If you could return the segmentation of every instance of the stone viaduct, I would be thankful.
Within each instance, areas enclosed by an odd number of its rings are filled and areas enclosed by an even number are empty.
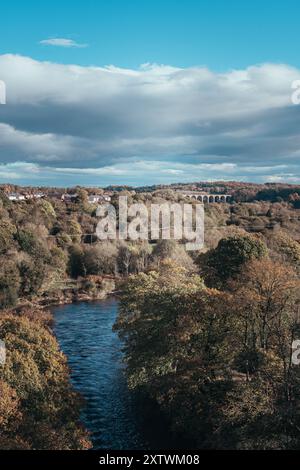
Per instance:
[[[179,193],[188,198],[197,200],[203,203],[226,203],[230,202],[232,196],[227,194],[212,194],[200,192],[179,190]]]

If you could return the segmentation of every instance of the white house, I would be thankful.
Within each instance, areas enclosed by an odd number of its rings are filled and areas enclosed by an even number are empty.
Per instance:
[[[92,195],[88,196],[88,202],[92,204],[97,204],[102,198],[102,196],[100,195]]]
[[[11,192],[12,193],[8,193],[7,196],[10,201],[23,201],[25,200],[25,196],[24,195],[19,193]]]
[[[90,195],[88,198],[88,202],[92,204],[96,204],[100,202],[110,202],[111,200],[111,196],[104,194],[100,195]]]
[[[46,196],[45,195],[45,194],[41,192],[36,192],[38,193],[28,193],[25,195],[25,199],[40,199]]]

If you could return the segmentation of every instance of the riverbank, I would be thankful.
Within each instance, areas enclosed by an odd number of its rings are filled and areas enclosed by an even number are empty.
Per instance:
[[[17,423],[15,427],[10,426],[10,414],[6,419],[6,410],[0,410],[0,419],[7,420],[7,426],[0,432],[0,449],[8,448],[13,449],[28,449],[32,448],[53,450],[64,449],[87,449],[91,447],[88,434],[80,416],[80,411],[84,402],[82,395],[74,387],[71,380],[71,371],[67,364],[68,359],[58,343],[54,330],[54,319],[51,309],[53,305],[68,305],[82,301],[89,302],[104,299],[115,292],[115,279],[109,279],[97,276],[89,279],[79,279],[72,282],[73,286],[54,290],[51,295],[36,296],[29,299],[19,299],[16,306],[0,310],[0,338],[6,343],[8,360],[4,367],[0,369],[0,391],[2,395],[11,394],[11,399],[18,398],[18,416],[14,419]],[[26,388],[30,402],[35,403],[35,386],[42,389],[46,399],[40,399],[39,406],[43,406],[44,414],[49,400],[46,396],[49,390],[58,396],[62,395],[61,402],[53,405],[58,411],[49,416],[45,415],[49,429],[49,439],[40,432],[35,432],[35,428],[46,426],[41,418],[35,418],[34,413],[35,408],[28,407],[23,400],[22,383]],[[25,369],[18,379],[18,371],[10,370],[16,361],[20,367],[20,357],[13,359],[18,350],[14,346],[21,340],[26,346],[25,351],[32,349],[36,350],[37,358],[28,358],[24,352],[24,369],[29,360],[35,373],[35,377],[40,383],[35,385],[31,391],[32,382]],[[45,345],[36,340],[32,345],[31,338],[36,331],[37,338],[45,338],[47,345],[51,345],[47,358],[47,367],[44,362],[40,364],[38,358],[44,356]],[[49,370],[59,366],[61,373],[61,382],[57,384],[58,392],[49,372],[49,384],[47,378]],[[28,422],[35,421],[35,427],[28,429],[19,417],[24,416]],[[13,327],[14,342],[10,345],[10,337],[6,337],[7,329]],[[24,328],[31,332],[23,338]],[[64,406],[59,414],[59,406]],[[26,428],[26,438],[22,435]]]
[[[164,415],[155,403],[128,389],[123,358],[123,344],[118,334],[113,328],[118,316],[118,300],[114,295],[115,281],[102,289],[95,293],[74,291],[73,295],[49,298],[41,306],[41,299],[21,304],[6,313],[18,318],[22,321],[29,321],[33,328],[37,325],[46,329],[58,346],[68,366],[66,370],[66,383],[76,395],[79,403],[76,425],[86,437],[85,446],[89,446],[88,435],[94,449],[108,448],[114,450],[132,450],[136,449],[147,450],[163,448],[181,448],[179,441],[175,441]],[[83,294],[84,301],[79,300]],[[86,429],[89,434],[84,434]]]
[[[89,276],[77,279],[78,280],[71,279],[67,280],[60,286],[30,298],[20,298],[16,306],[9,309],[9,311],[19,310],[23,308],[45,309],[48,307],[59,305],[65,305],[83,301],[95,301],[105,299],[107,296],[116,294],[116,285],[119,279],[118,277],[110,276]]]

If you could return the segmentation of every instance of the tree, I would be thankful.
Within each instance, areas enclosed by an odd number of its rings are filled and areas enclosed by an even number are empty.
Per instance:
[[[70,236],[66,233],[65,232],[61,232],[59,233],[58,233],[56,238],[58,247],[63,248],[63,249],[66,248],[70,247],[72,244],[72,240]]]
[[[20,296],[28,296],[37,295],[42,285],[45,278],[46,272],[45,265],[41,259],[34,260],[30,259],[21,261],[19,266],[19,270],[21,278],[20,289]]]
[[[230,449],[234,448],[281,449],[299,447],[298,423],[300,418],[300,370],[291,363],[291,342],[300,335],[299,306],[299,279],[292,268],[264,256],[244,264],[237,277],[228,281],[226,291],[205,288],[199,276],[190,276],[188,272],[169,261],[161,263],[159,270],[130,277],[124,287],[119,318],[116,327],[124,339],[128,381],[130,387],[144,393],[156,401],[171,421],[172,428],[190,440],[196,448]]]
[[[68,235],[70,236],[73,243],[79,243],[81,242],[82,232],[80,224],[75,220],[74,221],[73,219],[69,221],[67,231]]]
[[[12,247],[14,234],[16,233],[16,227],[12,224],[10,220],[6,218],[4,218],[0,220],[0,254],[5,253],[8,249]]]
[[[117,267],[117,257],[118,251],[116,245],[112,243],[108,242],[105,242],[90,246],[84,248],[84,259],[83,261],[87,271],[87,274],[101,275],[102,274],[115,274]]]
[[[139,242],[138,242],[133,245],[131,263],[131,270],[133,273],[137,273],[145,271],[148,267],[151,253],[151,248],[148,242],[149,241],[141,241]]]
[[[220,287],[224,287],[230,278],[234,278],[239,275],[245,263],[253,259],[259,259],[267,255],[267,248],[263,241],[256,237],[248,235],[240,235],[221,239],[218,244],[217,248],[199,256],[198,261],[200,267],[200,271],[209,286]]]
[[[33,257],[37,259],[42,260],[46,263],[50,261],[50,254],[48,249],[42,242],[34,232],[26,230],[18,230],[16,234],[16,238],[20,246],[21,250],[27,253]]]
[[[184,267],[189,270],[194,270],[194,266],[193,261],[189,255],[186,251],[184,246],[179,244],[176,240],[159,240],[153,250],[152,258],[154,265],[159,265],[161,261],[168,259],[173,260],[176,264]]]
[[[69,250],[69,262],[68,269],[71,276],[71,277],[76,278],[80,276],[86,276],[86,267],[84,261],[84,255],[82,247],[79,245],[72,245]]]
[[[300,334],[299,312],[299,280],[293,268],[267,258],[253,260],[247,265],[239,278],[232,282],[231,288],[234,294],[232,298],[232,309],[235,313],[237,322],[236,339],[238,347],[235,356],[235,368],[245,376],[243,383],[235,383],[232,392],[228,395],[224,414],[236,431],[236,436],[242,448],[298,448],[299,444],[298,428],[300,396],[299,392],[300,380],[300,372],[298,367],[293,366],[291,359],[291,346],[293,341]]]
[[[20,285],[20,278],[19,271],[16,264],[13,261],[2,258],[0,261],[1,262],[0,281],[0,308],[4,308],[14,306],[17,302]]]
[[[127,277],[130,271],[130,266],[132,262],[133,254],[133,248],[131,244],[127,243],[124,243],[119,246],[118,253],[118,268],[120,272],[120,273],[125,274]]]
[[[29,449],[25,441],[16,434],[22,420],[22,413],[20,409],[20,401],[15,390],[6,382],[0,379],[0,398],[1,396],[0,405],[0,449],[4,450],[15,449]]]
[[[12,315],[1,315],[0,320],[0,337],[5,341],[7,352],[7,359],[4,366],[0,367],[0,449],[65,449],[86,449],[90,447],[87,435],[78,423],[80,401],[78,396],[72,391],[68,378],[68,371],[65,357],[60,351],[54,336],[42,325],[24,318],[18,318]]]
[[[91,210],[90,203],[89,205],[88,198],[88,193],[85,189],[81,188],[77,189],[77,203],[80,207],[81,210],[84,211],[90,212]]]
[[[278,259],[293,266],[300,272],[300,244],[284,232],[280,232],[269,238],[268,240],[270,248],[273,250],[273,256]]]
[[[121,299],[120,315],[116,327],[125,341],[125,354],[129,387],[144,393],[157,401],[171,421],[172,427],[198,445],[209,433],[213,434],[212,423],[215,427],[219,421],[219,403],[227,388],[229,363],[232,359],[232,349],[228,332],[233,326],[230,311],[226,308],[228,294],[206,289],[198,276],[191,276],[188,271],[170,261],[161,262],[160,270],[133,276],[126,282]]]

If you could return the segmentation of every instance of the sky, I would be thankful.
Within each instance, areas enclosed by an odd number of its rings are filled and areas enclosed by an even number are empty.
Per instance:
[[[139,185],[206,180],[233,180],[300,183],[300,138],[299,127],[300,107],[291,101],[293,80],[300,80],[300,60],[298,41],[300,2],[292,0],[226,0],[67,0],[23,1],[12,0],[1,3],[0,54],[0,78],[6,85],[6,105],[0,104],[0,183],[64,186],[122,184]]]

